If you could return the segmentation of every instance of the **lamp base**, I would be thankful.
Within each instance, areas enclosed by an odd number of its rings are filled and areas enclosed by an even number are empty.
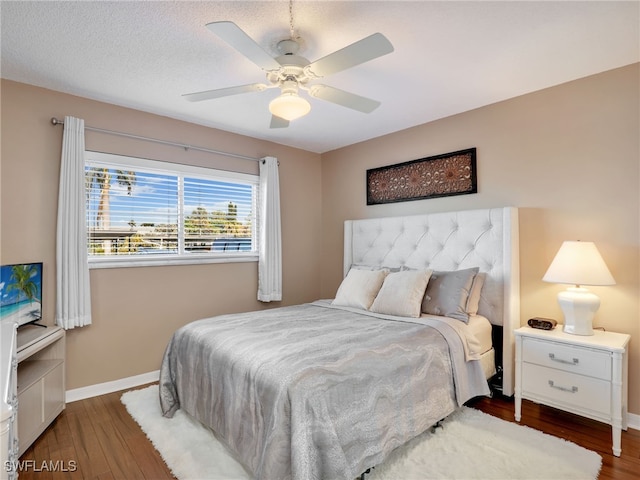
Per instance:
[[[592,326],[592,321],[594,316],[600,305],[600,299],[594,294],[584,287],[572,287],[559,293],[558,300],[560,307],[564,315],[564,322],[563,331],[570,334],[588,336],[594,334]]]

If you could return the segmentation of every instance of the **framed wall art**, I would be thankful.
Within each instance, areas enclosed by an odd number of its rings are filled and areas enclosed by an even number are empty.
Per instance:
[[[464,150],[458,151],[367,170],[366,179],[367,205],[371,205],[425,199],[439,197],[477,193],[476,154],[476,147]]]

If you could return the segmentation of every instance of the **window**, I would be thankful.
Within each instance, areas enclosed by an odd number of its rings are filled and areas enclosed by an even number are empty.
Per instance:
[[[86,152],[85,166],[88,249],[90,267],[137,266],[159,264],[173,264],[257,260],[256,213],[259,179],[258,175],[245,174],[94,152]]]

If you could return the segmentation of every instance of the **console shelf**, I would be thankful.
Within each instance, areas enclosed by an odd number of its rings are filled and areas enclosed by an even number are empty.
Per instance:
[[[37,326],[24,326],[17,331],[17,363],[18,429],[19,452],[20,457],[47,427],[65,409],[65,332],[60,326],[49,326],[45,328]]]

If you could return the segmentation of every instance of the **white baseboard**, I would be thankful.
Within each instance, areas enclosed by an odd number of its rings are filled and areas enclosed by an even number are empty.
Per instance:
[[[159,370],[151,372],[117,380],[66,391],[65,399],[67,404],[68,403],[114,392],[158,381],[159,379]]]
[[[628,416],[628,427],[636,430],[640,430],[640,415],[633,414],[629,413]]]

